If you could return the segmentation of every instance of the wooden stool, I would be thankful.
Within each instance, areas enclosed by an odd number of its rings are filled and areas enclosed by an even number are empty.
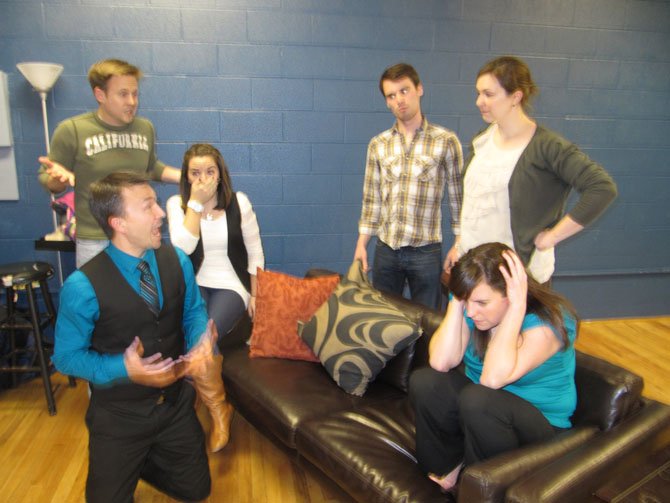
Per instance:
[[[5,331],[9,334],[11,346],[8,354],[1,356],[9,361],[10,365],[0,369],[3,372],[40,372],[43,382],[48,408],[50,415],[56,415],[56,407],[50,377],[49,362],[52,346],[44,340],[43,329],[49,326],[55,327],[56,314],[49,290],[47,280],[54,275],[53,267],[45,262],[18,262],[0,266],[0,277],[3,283],[6,297],[6,315],[0,322],[0,330]],[[16,347],[16,332],[33,330],[35,345],[34,352],[30,364],[21,366],[17,365],[17,357],[22,354],[29,354],[31,350],[24,347]],[[19,289],[24,289],[27,297],[28,305],[27,319],[17,312],[15,300],[15,295]],[[46,312],[40,312],[36,296],[36,291],[41,291]],[[75,386],[74,378],[69,377],[70,386]],[[39,288],[34,288],[33,283],[39,283]],[[13,381],[16,385],[16,378],[14,374]],[[34,364],[37,357],[38,366]]]

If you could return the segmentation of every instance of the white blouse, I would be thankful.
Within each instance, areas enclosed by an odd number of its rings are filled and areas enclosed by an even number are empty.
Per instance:
[[[240,281],[228,257],[228,232],[225,212],[217,218],[210,220],[202,218],[200,224],[200,231],[203,238],[204,259],[196,277],[198,285],[209,288],[233,290],[240,295],[247,307],[250,295]],[[256,275],[258,267],[264,268],[264,257],[257,218],[248,198],[243,192],[236,192],[241,214],[241,227],[243,239],[248,256],[248,273]],[[180,248],[189,255],[195,250],[200,237],[194,236],[185,228],[184,223],[185,214],[181,207],[181,198],[178,194],[169,198],[166,205],[169,227],[170,238],[173,245]]]
[[[526,145],[511,149],[502,149],[495,144],[494,135],[497,126],[493,124],[474,144],[475,154],[467,170],[464,181],[464,196],[461,214],[461,234],[459,254],[462,254],[475,247],[488,242],[501,242],[513,249],[508,185],[513,171]],[[535,250],[528,265],[528,271],[539,283],[549,281],[554,269],[554,247],[543,251]]]

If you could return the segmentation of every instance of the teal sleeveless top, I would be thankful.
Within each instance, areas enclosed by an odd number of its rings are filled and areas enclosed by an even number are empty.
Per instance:
[[[571,426],[570,418],[574,411],[577,399],[574,379],[575,365],[575,356],[574,343],[576,336],[576,320],[568,315],[564,315],[564,321],[570,343],[568,349],[560,350],[539,366],[528,373],[515,382],[508,384],[503,389],[516,395],[531,403],[544,415],[551,425],[561,428],[567,428]],[[476,355],[473,338],[471,337],[465,352],[463,360],[467,377],[475,383],[479,383],[483,365],[483,361]],[[527,313],[522,323],[521,332],[541,326],[550,326],[535,314]],[[464,312],[464,318],[472,334],[474,329],[473,321]],[[554,331],[556,337],[560,339],[559,334]]]

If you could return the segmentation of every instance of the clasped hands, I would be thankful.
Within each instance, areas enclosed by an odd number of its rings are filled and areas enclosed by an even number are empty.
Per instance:
[[[201,336],[201,340],[186,354],[174,359],[170,357],[163,359],[161,353],[156,353],[150,356],[144,357],[144,347],[139,338],[135,337],[133,341],[124,352],[124,363],[130,380],[141,385],[160,388],[166,387],[187,375],[194,376],[202,375],[213,361],[213,348],[218,336],[217,330],[213,320],[209,320],[205,333]]]

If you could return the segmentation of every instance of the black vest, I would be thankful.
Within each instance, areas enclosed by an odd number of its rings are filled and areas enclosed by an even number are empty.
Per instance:
[[[241,213],[237,199],[236,193],[233,193],[229,204],[225,211],[226,215],[228,234],[228,241],[227,254],[236,273],[242,284],[248,292],[251,292],[251,279],[248,270],[248,256],[241,229]],[[190,258],[192,262],[195,274],[197,274],[204,259],[202,233],[195,249],[191,254]]]
[[[165,357],[177,358],[184,353],[185,338],[182,329],[182,318],[185,293],[185,284],[182,271],[177,254],[172,246],[163,243],[155,252],[160,276],[163,300],[163,305],[159,314],[155,316],[141,297],[128,283],[107,253],[103,252],[84,265],[81,270],[87,277],[92,285],[98,301],[100,314],[92,334],[91,349],[102,354],[121,354],[131,343],[135,336],[139,337],[144,347],[144,357],[159,352]],[[92,386],[93,393],[98,400],[136,400],[157,398],[163,393],[167,395],[181,386],[181,380],[164,390],[131,383],[123,383],[105,387]]]

